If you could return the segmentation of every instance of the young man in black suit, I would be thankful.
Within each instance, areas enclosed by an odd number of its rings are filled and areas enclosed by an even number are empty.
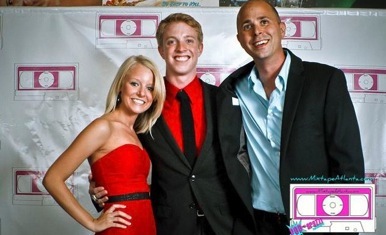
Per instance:
[[[218,106],[218,123],[220,144],[226,168],[232,183],[248,208],[250,217],[254,217],[260,234],[274,235],[279,234],[288,235],[290,186],[292,178],[322,177],[326,178],[359,179],[350,183],[362,183],[364,179],[364,164],[359,129],[354,108],[348,91],[344,74],[341,70],[327,65],[303,61],[287,49],[283,49],[281,41],[284,37],[286,29],[275,8],[265,0],[250,0],[241,7],[237,16],[237,38],[244,50],[252,57],[253,61],[238,69],[222,82],[217,98]],[[315,180],[302,183],[327,183]],[[334,183],[349,183],[344,180]]]
[[[166,63],[166,74],[165,78],[166,92],[166,99],[162,114],[153,127],[151,134],[140,135],[141,141],[152,161],[152,171],[151,198],[155,215],[158,235],[250,235],[255,234],[253,220],[240,211],[241,201],[234,191],[226,174],[220,152],[217,131],[216,92],[218,88],[203,82],[196,76],[196,68],[199,57],[203,50],[203,36],[201,25],[190,15],[179,13],[170,15],[161,21],[157,30],[157,39],[159,53]],[[180,113],[180,103],[176,97],[181,90],[185,91],[189,97],[194,119],[194,129],[196,146],[195,150],[196,154],[194,163],[190,163],[184,154],[183,135]],[[98,203],[106,201],[108,197],[102,198],[107,192],[100,187],[95,189],[91,187],[89,192],[99,198]]]

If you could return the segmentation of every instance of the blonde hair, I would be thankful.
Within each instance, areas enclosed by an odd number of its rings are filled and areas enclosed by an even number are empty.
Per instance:
[[[123,85],[123,82],[126,76],[134,65],[140,64],[146,67],[152,71],[154,78],[154,89],[152,93],[153,97],[153,102],[149,109],[142,113],[138,115],[134,125],[134,130],[138,133],[143,133],[150,132],[151,134],[151,129],[154,124],[159,116],[161,115],[166,94],[164,80],[160,73],[158,68],[155,63],[148,58],[142,55],[138,55],[134,56],[131,56],[124,61],[120,67],[111,85],[106,101],[106,106],[105,113],[110,113],[116,109],[120,102],[120,91]]]
[[[203,43],[203,35],[202,28],[199,22],[196,20],[191,16],[187,14],[181,13],[175,13],[169,15],[159,23],[159,25],[157,29],[156,36],[158,45],[160,48],[163,44],[163,37],[166,27],[172,23],[177,23],[182,22],[188,25],[194,29],[197,33],[197,35],[199,43]]]

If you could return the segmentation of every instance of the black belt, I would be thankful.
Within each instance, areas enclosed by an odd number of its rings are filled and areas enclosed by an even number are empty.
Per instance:
[[[254,213],[256,221],[257,220],[261,220],[276,224],[280,224],[283,223],[287,224],[287,218],[285,214],[268,212],[256,209],[254,209]]]
[[[108,196],[108,198],[109,198],[107,202],[109,203],[125,201],[134,200],[150,199],[150,196],[148,192],[141,192],[137,193],[133,193],[120,195],[111,196]]]

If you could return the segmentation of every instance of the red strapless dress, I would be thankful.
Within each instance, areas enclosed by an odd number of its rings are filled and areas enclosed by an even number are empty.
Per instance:
[[[131,144],[125,144],[113,150],[95,162],[91,166],[92,174],[97,186],[103,186],[108,192],[108,196],[121,195],[142,192],[149,192],[149,187],[147,183],[147,178],[150,167],[150,161],[146,151],[140,148],[139,146]],[[116,202],[113,204],[125,204],[127,208],[121,209],[132,217],[130,226],[125,229],[119,228],[110,228],[96,234],[101,235],[155,235],[156,231],[154,218],[150,199],[141,199],[139,200],[131,200]],[[105,208],[106,210],[114,203],[106,203]]]

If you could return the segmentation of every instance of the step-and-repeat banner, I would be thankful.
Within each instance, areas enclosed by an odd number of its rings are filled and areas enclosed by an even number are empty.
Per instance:
[[[0,8],[0,201],[0,235],[83,235],[91,233],[79,225],[58,206],[42,186],[42,178],[46,170],[84,127],[103,112],[108,89],[118,68],[125,58],[134,54],[141,54],[151,57],[159,66],[164,74],[164,63],[158,53],[155,35],[158,22],[172,12],[188,12],[202,23],[204,34],[204,52],[200,58],[197,72],[202,80],[218,86],[228,74],[251,59],[242,49],[236,38],[236,15],[239,8],[155,8],[86,7],[81,8]],[[376,235],[386,234],[386,57],[386,10],[278,8],[283,20],[287,25],[286,37],[282,44],[305,60],[317,61],[339,67],[345,72],[348,85],[359,121],[363,144],[367,177],[375,184],[377,227]],[[96,216],[88,194],[88,175],[90,171],[87,161],[67,181],[68,186],[81,203]]]

